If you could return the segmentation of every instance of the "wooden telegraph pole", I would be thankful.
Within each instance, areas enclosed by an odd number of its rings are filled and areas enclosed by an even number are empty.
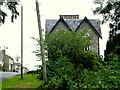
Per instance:
[[[42,61],[43,71],[43,80],[46,80],[47,79],[46,70],[46,65],[45,56],[44,43],[42,31],[41,26],[40,13],[39,9],[39,5],[38,0],[36,0],[36,10],[37,14],[38,26],[39,32],[40,44],[40,48]]]

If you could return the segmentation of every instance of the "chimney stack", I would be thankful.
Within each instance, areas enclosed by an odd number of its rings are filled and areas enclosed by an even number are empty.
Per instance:
[[[59,14],[60,18],[67,19],[79,19],[79,15],[60,15]]]

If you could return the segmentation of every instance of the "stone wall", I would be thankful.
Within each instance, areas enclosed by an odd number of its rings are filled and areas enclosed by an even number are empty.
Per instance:
[[[62,30],[68,30],[68,29],[64,23],[60,21],[55,27],[53,30],[53,31]]]
[[[99,53],[99,38],[97,34],[96,33],[86,21],[84,21],[81,25],[77,31],[78,32],[79,32],[85,29],[86,28],[90,29],[89,30],[90,36],[92,36],[92,41],[90,41],[94,44],[92,45],[91,45],[89,49],[95,51],[98,55]]]

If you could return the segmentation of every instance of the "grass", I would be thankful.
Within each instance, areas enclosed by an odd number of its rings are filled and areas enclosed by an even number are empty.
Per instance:
[[[20,79],[20,75],[15,76],[8,79],[2,82],[2,88],[38,88],[42,83],[42,81],[38,81],[40,80],[36,79],[36,75],[34,74],[25,74],[23,77],[23,79]]]
[[[0,82],[0,90],[1,90],[2,86],[2,82]]]

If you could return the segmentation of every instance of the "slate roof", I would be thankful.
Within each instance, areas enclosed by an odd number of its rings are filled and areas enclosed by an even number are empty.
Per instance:
[[[85,21],[83,20],[87,20],[87,21],[94,29],[101,38],[102,38],[101,30],[100,26],[99,19],[87,19],[87,17],[83,18],[85,19],[64,19],[65,23],[66,22],[70,29],[75,29],[76,31],[79,26],[80,26],[81,22]],[[50,32],[53,28],[58,22],[60,19],[46,19],[46,25],[45,26],[47,31]]]

